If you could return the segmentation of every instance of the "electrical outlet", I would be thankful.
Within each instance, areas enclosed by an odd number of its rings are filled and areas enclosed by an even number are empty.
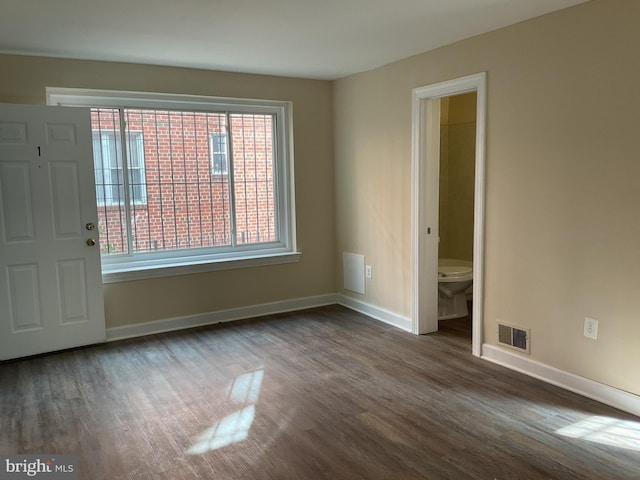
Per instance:
[[[594,319],[589,317],[585,317],[584,322],[584,336],[593,340],[597,340],[598,334],[598,321]]]
[[[372,266],[368,265],[366,267],[366,278],[368,279],[372,279]]]

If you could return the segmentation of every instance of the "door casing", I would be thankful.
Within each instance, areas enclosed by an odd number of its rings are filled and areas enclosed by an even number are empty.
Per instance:
[[[472,354],[480,357],[483,340],[484,260],[484,225],[486,106],[486,72],[475,74],[413,89],[412,94],[412,288],[412,332],[416,334],[432,333],[438,330],[437,300],[438,222],[439,138],[440,98],[472,92],[477,92],[475,162],[473,267]]]

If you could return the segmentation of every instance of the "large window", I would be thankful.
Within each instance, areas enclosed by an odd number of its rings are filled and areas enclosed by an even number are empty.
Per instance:
[[[296,260],[289,151],[288,124],[288,104],[279,102],[244,102],[197,98],[139,94],[124,98],[111,92],[86,92],[55,89],[57,93],[50,93],[50,103],[90,106],[100,241],[104,272],[114,280],[180,273],[221,267],[222,262],[242,266]]]

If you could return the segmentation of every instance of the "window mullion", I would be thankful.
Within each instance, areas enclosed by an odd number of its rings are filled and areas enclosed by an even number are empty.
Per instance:
[[[129,186],[129,167],[127,151],[127,138],[126,129],[128,128],[125,118],[124,108],[120,108],[119,111],[120,133],[120,141],[123,175],[123,185],[125,218],[128,250],[129,255],[133,255],[133,239],[131,215],[131,208]]]
[[[234,249],[237,245],[236,226],[235,203],[235,189],[234,170],[232,130],[231,118],[229,112],[225,112],[226,118],[226,131],[227,139],[226,143],[228,170],[227,181],[229,192],[230,212],[229,212],[231,232],[231,244]]]

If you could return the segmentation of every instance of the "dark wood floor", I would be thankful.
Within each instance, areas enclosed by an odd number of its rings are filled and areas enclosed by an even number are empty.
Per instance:
[[[0,453],[79,453],[81,480],[120,479],[546,479],[640,479],[640,451],[561,435],[556,431],[596,416],[617,419],[621,425],[637,425],[640,419],[473,357],[468,321],[442,322],[439,334],[413,336],[343,308],[336,306],[107,344],[0,365]]]

